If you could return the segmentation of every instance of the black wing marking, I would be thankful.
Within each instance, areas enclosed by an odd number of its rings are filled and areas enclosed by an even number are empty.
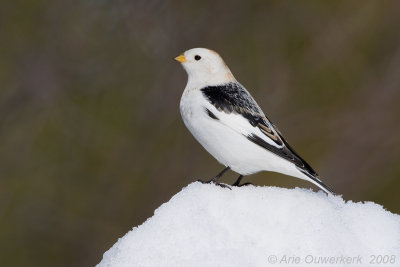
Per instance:
[[[205,111],[210,118],[217,120],[219,120],[219,118],[213,113],[209,110],[210,109],[205,108]]]
[[[247,91],[244,87],[237,83],[227,83],[229,84],[214,86],[208,86],[201,89],[203,94],[209,101],[213,105],[219,110],[228,113],[242,113],[247,112],[253,114],[257,114],[263,117],[263,113],[255,101]]]
[[[285,146],[281,147],[276,147],[268,143],[258,136],[254,134],[250,134],[252,135],[246,136],[249,140],[258,145],[268,150],[276,155],[293,163],[298,168],[303,172],[306,172],[313,176],[313,177],[318,175],[317,174],[306,161],[301,158],[286,142],[284,142]]]
[[[288,154],[289,152],[294,159],[292,160],[296,162],[295,164],[302,172],[306,172],[307,173],[315,178],[319,176],[318,175],[314,169],[303,159],[298,155],[295,151],[286,141],[283,137],[281,134],[280,136],[285,145],[285,148]]]
[[[261,138],[253,134],[246,137],[249,139],[249,140],[265,148],[275,154],[295,164],[298,170],[300,171],[312,180],[321,188],[325,191],[334,194],[334,192],[319,179],[318,175],[307,162],[298,155],[294,150],[286,141],[280,133],[279,135],[284,144],[284,146],[280,148],[274,146],[268,143]]]
[[[278,133],[278,134],[284,145],[283,147],[276,147],[271,145],[256,135],[252,134],[251,136],[246,136],[249,140],[265,148],[275,154],[295,164],[296,168],[308,177],[327,193],[335,194],[332,189],[327,186],[320,180],[318,175],[314,169],[302,158],[300,157],[284,138],[280,132],[275,129]]]
[[[274,128],[267,118],[264,116],[262,117],[248,113],[243,113],[242,116],[246,118],[253,127],[258,127],[258,128],[263,134],[267,136],[272,140],[279,146],[283,146],[283,142],[280,135],[279,134]]]
[[[238,83],[229,83],[224,85],[212,86],[205,87],[201,89],[202,93],[215,108],[226,113],[234,113],[239,114],[246,118],[253,127],[258,127],[262,133],[267,136],[277,144],[276,146],[270,144],[257,135],[253,134],[246,136],[249,140],[266,149],[280,157],[294,163],[297,168],[312,179],[321,184],[317,174],[306,161],[301,158],[290,146],[283,137],[274,127],[272,123],[267,119],[251,95]]]
[[[283,143],[278,134],[263,113],[256,102],[243,86],[238,83],[230,83],[223,85],[205,87],[201,89],[202,93],[217,110],[227,113],[232,113],[239,114],[249,121],[250,124],[254,127],[258,127],[262,133],[263,133],[276,143],[277,146],[282,146]]]
[[[295,150],[291,147],[282,135],[280,131],[276,127],[276,126],[269,121],[273,126],[274,129],[278,134],[284,145],[284,146],[280,148],[273,146],[266,142],[264,140],[253,134],[252,136],[246,136],[249,140],[267,149],[280,157],[292,162],[295,164],[296,168],[312,180],[317,185],[326,192],[334,195],[335,193],[319,179],[319,177],[315,170],[302,158],[297,154]]]

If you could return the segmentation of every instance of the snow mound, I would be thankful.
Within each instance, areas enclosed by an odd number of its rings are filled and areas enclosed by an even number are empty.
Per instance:
[[[287,189],[272,187],[257,187],[251,186],[228,189],[196,182],[191,184],[155,210],[154,215],[141,225],[132,229],[103,255],[103,260],[96,266],[130,266],[267,266],[272,265],[311,266],[358,266],[379,265],[400,266],[400,216],[384,210],[382,206],[371,202],[363,203],[345,202],[340,196],[328,196],[321,192],[316,193],[305,189]]]

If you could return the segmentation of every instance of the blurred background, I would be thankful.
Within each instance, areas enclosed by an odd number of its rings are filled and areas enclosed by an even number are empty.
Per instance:
[[[251,93],[294,148],[318,171],[324,182],[347,200],[377,202],[392,212],[400,214],[400,104],[400,3],[396,1],[225,1],[116,1],[95,0],[73,1],[18,0],[1,3],[0,16],[0,256],[2,266],[93,266],[101,260],[103,253],[128,231],[152,215],[155,209],[188,184],[198,179],[209,179],[223,169],[195,140],[184,126],[179,113],[179,101],[187,79],[186,72],[172,58],[192,47],[208,47],[220,53],[236,77]],[[258,185],[316,188],[310,183],[279,174],[263,172],[244,179]],[[222,180],[231,184],[238,175],[229,172]]]

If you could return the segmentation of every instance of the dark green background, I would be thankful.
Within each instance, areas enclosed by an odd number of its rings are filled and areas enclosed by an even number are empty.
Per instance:
[[[179,113],[179,101],[187,79],[186,74],[173,57],[192,47],[208,47],[220,53],[238,80],[247,87],[267,114],[278,126],[293,147],[319,172],[325,183],[349,200],[377,202],[392,212],[400,213],[399,179],[400,175],[400,5],[398,1],[175,1],[112,1],[98,0],[72,1],[18,0],[1,3],[0,14],[0,256],[2,266],[92,266],[101,260],[102,254],[126,232],[152,215],[154,209],[193,180],[210,178],[223,168],[194,139],[184,126]],[[273,185],[285,187],[314,187],[309,183],[278,174],[263,172],[245,179],[259,185]],[[222,180],[231,184],[237,176],[231,173]]]

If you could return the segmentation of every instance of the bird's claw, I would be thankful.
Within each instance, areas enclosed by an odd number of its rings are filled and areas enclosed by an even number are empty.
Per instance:
[[[254,185],[252,183],[248,182],[241,184],[234,182],[236,183],[232,184],[232,186],[239,187],[251,185]]]
[[[208,181],[198,180],[197,181],[202,183],[205,184],[213,184],[219,186],[223,188],[228,188],[228,189],[232,190],[229,185],[221,183],[216,183],[212,180]]]
[[[215,183],[215,185],[217,185],[223,188],[229,188],[227,189],[232,190],[230,186],[226,184],[220,183]]]
[[[212,183],[211,179],[210,181],[206,181],[202,180],[201,181],[200,179],[196,181],[204,184],[208,184]]]

